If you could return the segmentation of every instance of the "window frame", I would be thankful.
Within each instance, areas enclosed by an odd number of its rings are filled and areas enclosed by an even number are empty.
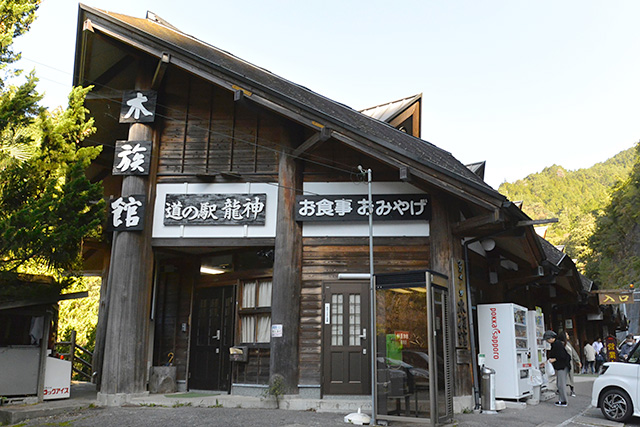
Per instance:
[[[259,307],[258,304],[259,291],[260,287],[260,282],[267,281],[271,281],[271,289],[273,289],[273,276],[261,276],[245,279],[238,280],[237,303],[237,322],[236,345],[243,345],[253,347],[269,346],[271,341],[271,335],[269,327],[269,341],[258,341],[258,318],[267,314],[271,325],[272,299],[270,305]],[[242,341],[242,322],[244,318],[253,316],[256,319],[254,327],[254,337],[253,341],[249,342]],[[256,284],[254,297],[255,307],[243,307],[244,285],[253,282]]]

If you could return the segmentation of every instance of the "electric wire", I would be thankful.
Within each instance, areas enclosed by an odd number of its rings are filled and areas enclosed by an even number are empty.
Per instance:
[[[360,176],[361,172],[354,172],[355,167],[333,160],[333,163],[343,167],[338,167],[328,163],[329,159],[316,155],[306,154],[304,158],[300,156],[294,156],[286,151],[287,147],[275,141],[270,140],[267,138],[262,138],[263,141],[273,144],[274,148],[279,146],[280,150],[252,141],[241,138],[234,135],[230,135],[221,131],[217,131],[197,125],[190,125],[190,129],[197,129],[202,130],[207,133],[207,136],[221,136],[229,139],[233,141],[242,143],[266,150],[300,159],[313,164],[331,169],[351,175]],[[184,115],[185,120],[194,120],[209,121],[209,118],[203,118],[196,115],[189,115],[188,112],[162,103],[158,103],[155,105],[162,107],[168,112],[172,112]],[[102,95],[98,92],[93,92],[94,96],[104,100],[112,102],[120,107],[121,99]],[[68,74],[72,74],[49,65],[23,56],[24,59],[62,73]],[[167,115],[160,114],[156,110],[156,115],[168,121],[183,123],[186,121],[173,118]],[[106,89],[116,91],[122,90],[114,88],[107,85],[99,84],[100,89]],[[115,142],[112,144],[106,144],[93,140],[88,141],[97,143],[111,147],[115,147]],[[44,78],[47,80],[62,85],[69,86],[66,84],[52,79]],[[111,115],[106,115],[115,120],[119,120],[119,118]],[[234,128],[231,127],[227,129],[233,132]],[[93,80],[87,82],[94,84]]]

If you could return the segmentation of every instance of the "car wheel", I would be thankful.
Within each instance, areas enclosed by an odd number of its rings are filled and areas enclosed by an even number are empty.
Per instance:
[[[631,418],[633,411],[633,405],[630,397],[624,390],[615,388],[607,390],[602,396],[600,408],[603,414],[607,419],[618,422],[624,422]]]

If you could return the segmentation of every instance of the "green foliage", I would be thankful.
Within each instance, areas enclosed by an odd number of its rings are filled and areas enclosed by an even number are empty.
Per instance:
[[[98,315],[101,281],[99,277],[88,277],[77,280],[67,288],[67,291],[72,292],[88,291],[88,297],[79,299],[60,301],[59,306],[58,339],[61,341],[69,341],[72,331],[76,330],[76,343],[90,351],[93,352],[95,347],[95,338]]]
[[[0,171],[0,271],[17,272],[34,262],[44,265],[54,273],[65,273],[78,267],[82,239],[96,233],[103,219],[104,213],[101,184],[90,182],[83,172],[99,153],[99,147],[79,147],[78,143],[94,131],[92,119],[86,120],[87,111],[82,105],[88,89],[75,88],[69,96],[69,108],[52,114],[44,113],[30,125],[40,129],[42,137],[34,149],[36,154],[23,162],[13,161]]]
[[[31,24],[35,19],[35,14],[40,4],[40,0],[0,0],[0,69],[6,67],[6,64],[12,63],[19,59],[21,56],[13,51],[12,46],[14,38],[19,36],[28,31]]]
[[[590,253],[588,239],[595,228],[595,220],[598,211],[608,203],[610,191],[617,182],[625,178],[631,169],[635,159],[634,148],[619,153],[611,159],[588,168],[569,172],[561,166],[555,165],[545,168],[542,172],[530,175],[513,183],[503,183],[498,190],[512,201],[524,201],[523,210],[533,219],[558,218],[558,223],[551,225],[547,232],[547,240],[556,245],[565,245],[565,250],[570,257],[579,259],[578,265],[581,269],[585,267],[584,261]]]
[[[279,409],[280,400],[285,393],[285,384],[284,379],[280,374],[275,374],[270,379],[268,387],[264,390],[263,395],[265,397],[273,396],[276,402],[276,408]]]
[[[3,73],[0,77],[0,274],[5,294],[9,288],[17,286],[19,281],[8,276],[19,273],[44,274],[52,276],[64,287],[73,282],[65,278],[80,266],[81,245],[84,238],[97,234],[104,215],[104,203],[101,183],[91,183],[85,175],[85,170],[100,151],[100,147],[81,147],[80,143],[95,131],[93,120],[87,116],[88,111],[84,107],[84,99],[90,88],[74,88],[70,94],[68,108],[49,112],[38,106],[41,96],[36,90],[37,79],[33,73],[28,74],[20,84],[8,84],[17,82],[20,71],[7,68],[20,57],[12,48],[13,39],[29,30],[41,0],[0,0],[0,69]]]
[[[614,288],[625,287],[630,283],[637,283],[640,276],[640,143],[636,147],[636,160],[632,170],[627,179],[617,185],[611,195],[611,200],[597,219],[595,231],[589,240],[589,244],[591,251],[588,255],[588,274],[605,288]]]

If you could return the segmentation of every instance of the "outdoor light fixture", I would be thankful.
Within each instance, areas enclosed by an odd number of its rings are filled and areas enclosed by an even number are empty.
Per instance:
[[[209,274],[213,275],[225,273],[226,271],[222,269],[214,267],[201,266],[200,269],[200,273],[203,274]]]
[[[486,252],[492,251],[496,247],[496,243],[495,240],[491,239],[485,239],[481,241],[481,244],[483,248]]]

